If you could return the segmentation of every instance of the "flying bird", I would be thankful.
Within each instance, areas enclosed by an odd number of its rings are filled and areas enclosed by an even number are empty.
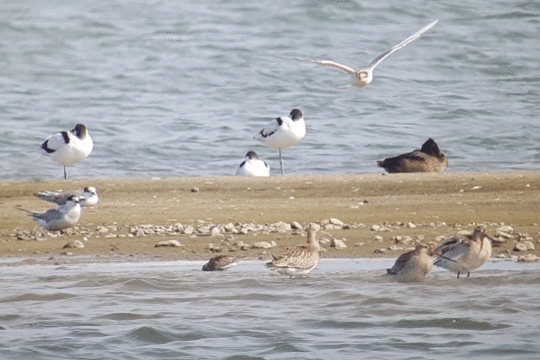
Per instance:
[[[383,53],[374,60],[372,62],[368,67],[356,70],[348,66],[329,60],[316,60],[296,58],[289,58],[287,59],[316,64],[322,66],[332,67],[342,71],[350,75],[349,85],[363,87],[371,83],[373,79],[373,71],[380,63],[390,55],[415,40],[432,27],[439,21],[437,20],[429,24],[387,51]]]

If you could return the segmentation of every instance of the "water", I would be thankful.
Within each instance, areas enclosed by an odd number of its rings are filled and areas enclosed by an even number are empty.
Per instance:
[[[535,170],[540,159],[539,80],[540,3],[533,1],[477,1],[463,5],[442,1],[426,5],[424,1],[412,0],[402,4],[386,0],[370,4],[345,0],[250,2],[241,1],[187,2],[166,0],[89,2],[80,0],[22,1],[5,0],[0,3],[0,180],[61,179],[62,168],[37,153],[38,147],[50,133],[73,128],[79,122],[87,125],[96,145],[91,157],[67,170],[74,178],[106,178],[232,175],[248,150],[256,150],[278,175],[277,151],[263,146],[251,138],[271,119],[288,114],[295,106],[304,112],[308,128],[305,140],[284,152],[287,174],[379,173],[375,160],[416,149],[429,137],[433,137],[450,159],[449,171]],[[340,88],[349,78],[337,70],[277,58],[272,55],[330,59],[355,67],[365,66],[381,53],[435,19],[441,19],[436,26],[420,38],[384,61],[376,70],[374,82],[366,88]]]
[[[402,284],[394,282],[383,274],[393,264],[393,259],[324,260],[308,277],[292,279],[270,272],[259,261],[245,261],[227,272],[209,273],[200,271],[203,262],[184,262],[0,267],[0,358],[5,359],[362,359],[532,359],[540,353],[540,307],[537,300],[539,295],[540,265],[491,260],[468,278],[457,279],[449,272],[436,268],[424,284]]]

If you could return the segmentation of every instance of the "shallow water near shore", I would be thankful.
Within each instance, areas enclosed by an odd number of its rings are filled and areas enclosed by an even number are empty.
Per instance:
[[[67,170],[72,179],[101,178],[215,176],[233,175],[249,149],[254,150],[271,166],[271,174],[279,174],[278,152],[253,141],[253,136],[272,118],[288,115],[293,107],[304,111],[308,133],[302,142],[283,151],[287,175],[381,173],[375,161],[416,149],[431,136],[449,157],[449,171],[537,170],[540,157],[538,42],[540,31],[538,2],[523,1],[475,1],[462,6],[440,1],[426,6],[424,1],[413,0],[402,3],[383,0],[371,5],[352,1],[275,1],[271,3],[236,1],[197,2],[112,0],[105,4],[82,1],[6,1],[0,2],[0,80],[0,112],[2,120],[0,148],[0,180],[62,179],[62,168],[38,153],[39,146],[49,134],[73,128],[79,122],[87,125],[96,145],[89,158]],[[377,56],[435,19],[440,19],[436,26],[410,45],[392,55],[376,68],[373,83],[364,88],[340,88],[349,77],[337,70],[282,59],[275,56],[329,59],[357,68],[366,66]]]
[[[259,261],[245,261],[227,272],[201,272],[202,261],[85,264],[65,266],[0,266],[0,282],[3,290],[0,296],[0,356],[4,359],[36,358],[45,359],[353,359],[426,359],[437,358],[502,359],[530,359],[540,352],[539,295],[540,265],[491,260],[469,277],[456,279],[454,274],[436,268],[423,284],[399,284],[384,275],[385,269],[393,264],[394,259],[323,259],[318,267],[306,278],[290,278],[272,273]]]

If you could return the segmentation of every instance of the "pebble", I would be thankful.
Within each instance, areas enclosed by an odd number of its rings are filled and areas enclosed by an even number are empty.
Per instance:
[[[376,249],[375,249],[374,253],[385,253],[386,251],[386,249],[384,248],[378,248]]]
[[[243,242],[244,241],[240,241],[236,243],[234,243],[234,247],[235,246],[242,250],[249,250],[251,247],[252,246]]]
[[[271,245],[270,243],[265,241],[260,241],[262,242],[258,242],[254,243],[252,247],[256,249],[268,249],[272,247],[272,243]]]
[[[63,246],[64,249],[73,248],[84,248],[84,244],[80,241],[79,240],[75,240],[73,241],[72,241]]]
[[[164,240],[166,241],[161,241],[155,244],[154,247],[183,247],[183,246],[179,241],[175,240]]]
[[[344,249],[347,248],[347,247],[343,240],[337,239],[333,239],[330,246],[336,248],[338,250]]]
[[[506,225],[505,225],[498,227],[496,230],[497,232],[512,233],[514,232],[514,228],[512,226]]]
[[[537,262],[539,261],[537,256],[533,254],[527,254],[525,255],[519,256],[517,261],[520,262],[527,262],[531,263],[533,262]]]
[[[336,218],[332,218],[329,220],[330,224],[331,224],[341,227],[345,226],[344,225],[344,222]]]
[[[528,249],[527,245],[523,243],[516,243],[516,244],[513,250],[516,251],[527,251]]]

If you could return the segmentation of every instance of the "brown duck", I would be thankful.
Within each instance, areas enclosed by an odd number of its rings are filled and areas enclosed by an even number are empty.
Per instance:
[[[429,138],[422,146],[421,150],[417,150],[394,157],[388,158],[381,161],[377,161],[378,165],[390,173],[415,172],[441,172],[445,170],[448,165],[448,158],[440,150],[438,146],[433,139]]]

